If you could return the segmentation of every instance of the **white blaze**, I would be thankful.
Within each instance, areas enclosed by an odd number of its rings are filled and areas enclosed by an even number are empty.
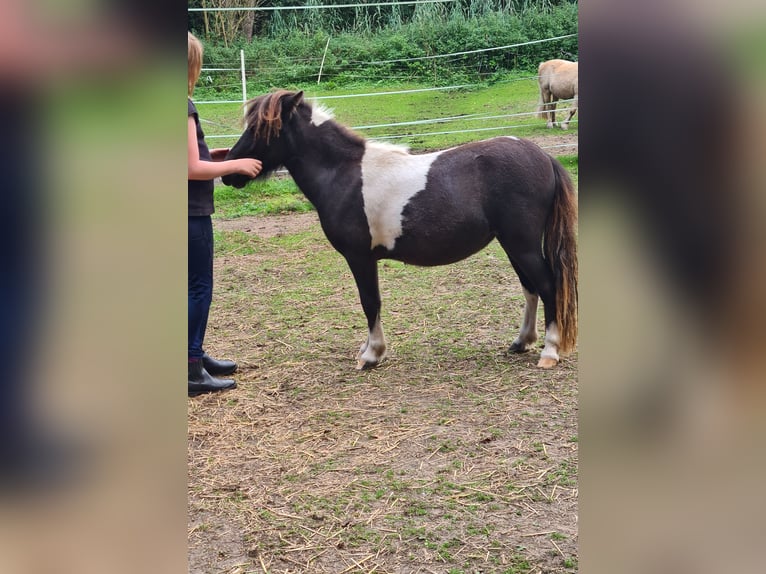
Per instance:
[[[381,245],[390,250],[394,247],[396,240],[402,233],[402,213],[404,208],[414,195],[425,188],[427,175],[431,165],[441,152],[421,155],[410,155],[405,147],[377,142],[367,142],[362,162],[362,189],[365,211],[372,240],[371,248]]]

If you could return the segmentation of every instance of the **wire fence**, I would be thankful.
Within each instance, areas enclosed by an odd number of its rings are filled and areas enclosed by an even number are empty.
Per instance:
[[[420,125],[425,126],[471,121],[485,121],[534,116],[538,114],[536,102],[530,104],[531,110],[506,114],[488,113],[465,114],[446,117],[423,118],[400,122],[378,123],[368,125],[352,126],[351,129],[360,131],[388,129],[383,133],[374,135],[374,139],[389,140],[460,134],[518,130],[540,126],[540,122],[520,124],[445,130],[419,133],[396,133],[400,128]],[[239,67],[226,67],[228,63],[224,62],[223,67],[203,68],[203,72],[240,72],[240,82],[215,85],[218,89],[242,87],[242,99],[232,100],[204,100],[195,102],[197,106],[240,105],[244,113],[247,102],[247,78],[256,72],[248,73],[243,51],[240,51]],[[308,99],[316,101],[381,97],[476,88],[484,85],[479,83],[464,83],[455,85],[359,93],[313,96]],[[352,63],[361,72],[372,66],[387,63],[462,56],[466,54],[504,50],[509,50],[526,45],[558,41],[576,36],[576,33],[509,45],[484,48],[476,50],[403,59],[360,62]],[[217,133],[205,137],[212,140],[237,140],[241,133]],[[573,100],[558,100],[557,114],[566,114],[570,109],[569,105]],[[537,74],[515,78],[510,78],[497,83],[537,80]],[[208,125],[229,130],[238,129],[215,121],[201,120]],[[576,148],[578,144],[556,144],[544,149],[565,147]],[[577,125],[577,119],[573,118],[570,124]],[[391,78],[400,81],[408,78]]]

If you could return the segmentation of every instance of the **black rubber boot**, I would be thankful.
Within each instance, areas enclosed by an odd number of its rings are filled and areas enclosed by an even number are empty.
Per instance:
[[[210,357],[207,354],[203,354],[202,360],[204,369],[212,376],[224,376],[233,374],[237,369],[237,365],[235,362],[227,360],[217,360]]]
[[[236,381],[229,379],[219,379],[212,377],[208,371],[203,366],[202,360],[188,362],[188,396],[195,396],[200,394],[236,388]]]

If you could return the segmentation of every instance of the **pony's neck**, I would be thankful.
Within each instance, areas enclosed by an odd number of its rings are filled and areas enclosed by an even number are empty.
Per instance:
[[[320,129],[316,130],[308,130],[299,149],[285,162],[285,166],[291,174],[296,183],[306,197],[316,205],[316,201],[322,194],[338,173],[339,168],[346,164],[359,163],[364,153],[365,141],[362,137],[352,132],[333,121],[329,120],[321,124]]]

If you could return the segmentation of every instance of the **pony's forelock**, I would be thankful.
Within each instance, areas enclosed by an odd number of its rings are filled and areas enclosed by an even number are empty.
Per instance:
[[[285,97],[294,95],[294,93],[286,90],[280,90],[254,98],[248,102],[246,118],[247,124],[256,138],[264,139],[267,144],[271,138],[277,136],[282,127],[282,102]]]

